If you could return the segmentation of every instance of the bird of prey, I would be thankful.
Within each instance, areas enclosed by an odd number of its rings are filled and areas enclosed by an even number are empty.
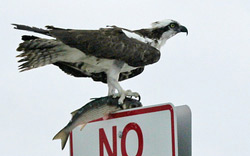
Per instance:
[[[96,81],[100,81],[108,84],[108,95],[112,95],[119,98],[119,103],[123,103],[125,97],[139,97],[139,94],[130,90],[125,90],[120,86],[119,81],[125,80],[136,76],[142,73],[146,65],[152,64],[158,61],[160,57],[160,49],[168,39],[180,32],[186,32],[188,35],[188,31],[186,27],[181,25],[176,21],[167,19],[168,20],[159,21],[152,23],[151,27],[137,30],[130,30],[125,28],[114,26],[108,26],[105,28],[101,28],[98,30],[86,30],[66,29],[50,26],[46,26],[46,29],[37,28],[24,25],[14,24],[15,29],[30,31],[53,37],[53,39],[43,38],[27,35],[22,36],[23,41],[16,50],[22,52],[16,57],[22,57],[18,62],[22,63],[19,67],[19,71],[24,71],[50,64],[56,65],[67,74],[77,77],[89,77]]]

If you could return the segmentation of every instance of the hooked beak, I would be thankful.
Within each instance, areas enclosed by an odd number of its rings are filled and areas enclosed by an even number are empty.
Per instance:
[[[179,26],[178,32],[186,32],[186,35],[188,35],[188,31],[186,27],[184,26]]]

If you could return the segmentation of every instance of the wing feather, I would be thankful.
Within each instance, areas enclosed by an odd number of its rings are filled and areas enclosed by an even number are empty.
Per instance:
[[[78,49],[85,53],[85,54],[94,56],[98,58],[114,59],[118,60],[123,61],[129,65],[135,67],[140,67],[157,62],[160,57],[160,52],[155,48],[147,44],[132,38],[128,38],[123,32],[121,28],[108,28],[96,30],[84,30],[62,29],[57,29],[53,27],[49,27],[50,29],[50,34],[57,39],[70,46]]]

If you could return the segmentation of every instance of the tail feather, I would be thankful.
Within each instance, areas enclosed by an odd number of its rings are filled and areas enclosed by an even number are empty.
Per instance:
[[[19,30],[23,30],[30,31],[42,34],[50,36],[52,35],[50,35],[48,30],[45,30],[40,28],[32,27],[24,25],[16,24],[11,24],[15,26],[14,28]]]
[[[32,36],[27,35],[23,35],[22,38],[23,41],[34,40],[35,39],[37,39],[40,38],[32,35]]]
[[[51,64],[57,62],[59,58],[60,59],[59,55],[63,55],[63,46],[62,42],[56,40],[48,39],[44,39],[38,38],[34,36],[25,36],[24,38],[24,42],[20,43],[19,48],[18,46],[17,51],[21,51],[21,54],[17,55],[17,57],[21,57],[21,59],[17,62],[19,62],[23,63],[19,66],[19,71],[24,71],[28,70],[42,66],[49,64]]]
[[[66,129],[63,129],[57,133],[54,137],[53,140],[60,139],[61,139],[61,144],[62,150],[63,150],[67,142],[69,134],[70,133],[64,130]]]

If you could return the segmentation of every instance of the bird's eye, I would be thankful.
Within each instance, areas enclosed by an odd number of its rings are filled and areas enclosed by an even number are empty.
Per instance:
[[[171,24],[170,25],[171,28],[175,28],[176,26],[177,25],[173,23]]]

